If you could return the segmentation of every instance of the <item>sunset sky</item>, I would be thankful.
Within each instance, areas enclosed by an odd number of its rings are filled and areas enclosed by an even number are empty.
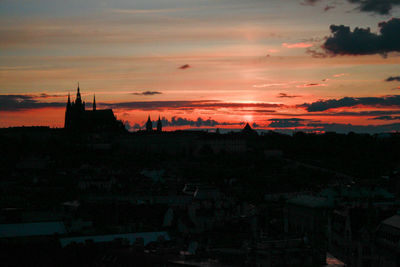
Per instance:
[[[400,130],[400,1],[396,0],[132,0],[84,0],[0,0],[0,127],[38,125],[48,125],[52,127],[63,127],[65,107],[68,91],[74,100],[78,81],[84,98],[89,108],[95,93],[98,108],[112,108],[118,119],[123,120],[132,131],[141,128],[149,115],[154,120],[162,116],[167,129],[190,128],[241,128],[246,121],[257,129],[278,130],[298,129],[319,131],[358,132],[379,132]]]

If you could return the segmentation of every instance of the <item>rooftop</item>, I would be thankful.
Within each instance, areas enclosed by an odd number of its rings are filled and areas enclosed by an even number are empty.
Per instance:
[[[297,205],[310,207],[317,208],[328,207],[332,207],[333,205],[333,203],[326,198],[309,195],[300,195],[296,197],[288,200],[288,204],[289,203]]]
[[[16,237],[39,236],[46,236],[56,234],[54,233],[61,234],[65,234],[66,230],[63,222],[55,221],[53,222],[41,222],[29,223],[7,224],[0,224],[0,238]]]

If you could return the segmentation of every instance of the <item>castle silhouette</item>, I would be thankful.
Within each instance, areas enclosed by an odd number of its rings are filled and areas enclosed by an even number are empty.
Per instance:
[[[79,83],[77,89],[76,97],[75,101],[71,101],[69,93],[66,107],[64,128],[71,131],[89,132],[116,131],[120,131],[125,129],[123,123],[117,120],[112,110],[113,109],[97,109],[96,106],[95,94],[93,100],[93,105],[92,110],[85,110],[85,101],[82,101],[80,92]]]

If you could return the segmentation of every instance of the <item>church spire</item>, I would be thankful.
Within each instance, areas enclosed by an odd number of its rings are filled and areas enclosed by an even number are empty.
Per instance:
[[[152,132],[153,128],[152,122],[149,114],[148,119],[146,123],[146,131],[150,132],[151,130]]]
[[[94,93],[93,104],[93,111],[96,111],[96,102],[95,95]]]
[[[162,132],[162,122],[160,118],[160,115],[157,122],[157,132]]]
[[[77,99],[80,99],[81,101],[81,97],[79,83],[78,81],[77,94]]]
[[[78,83],[77,92],[75,101],[75,105],[78,109],[79,110],[84,111],[85,109],[84,102],[82,102],[81,94],[80,92],[79,81]]]
[[[70,96],[70,93],[68,93],[67,107],[68,109],[71,105]]]

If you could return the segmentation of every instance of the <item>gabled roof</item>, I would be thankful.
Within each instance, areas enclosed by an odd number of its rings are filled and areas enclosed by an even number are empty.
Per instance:
[[[382,223],[383,224],[389,225],[389,226],[400,229],[400,215],[397,215],[397,214],[393,216],[384,220]]]

